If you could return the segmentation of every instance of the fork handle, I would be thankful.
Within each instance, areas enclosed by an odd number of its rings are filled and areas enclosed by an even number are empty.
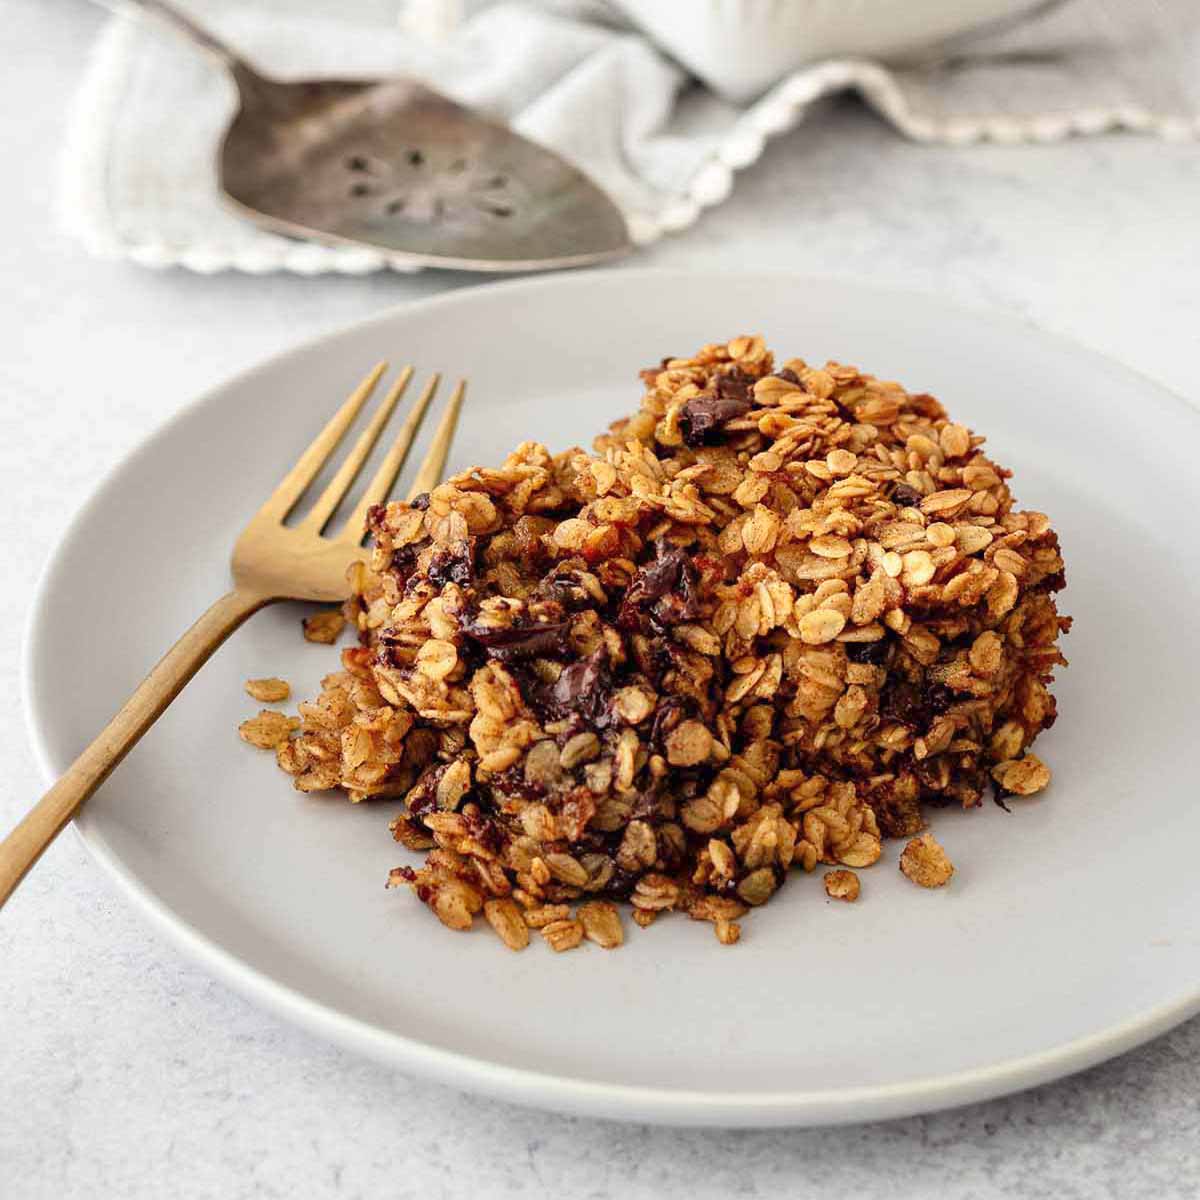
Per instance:
[[[115,716],[0,845],[0,907],[5,902],[50,843],[67,824],[221,644],[252,614],[271,601],[259,593],[235,589],[210,607],[156,665]]]

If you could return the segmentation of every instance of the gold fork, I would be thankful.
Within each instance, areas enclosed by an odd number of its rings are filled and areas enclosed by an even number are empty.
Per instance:
[[[239,536],[232,553],[233,590],[214,603],[157,664],[118,713],[0,845],[0,903],[1,907],[42,853],[220,645],[251,615],[268,604],[284,600],[336,602],[348,596],[347,568],[361,553],[367,509],[388,498],[439,383],[439,375],[430,379],[356,507],[335,535],[322,532],[353,484],[412,378],[413,368],[405,366],[333,478],[305,516],[292,527],[284,523],[355,420],[388,367],[382,362],[364,379],[295,464]],[[465,391],[465,381],[456,385],[409,495],[409,499],[436,486],[441,479]]]

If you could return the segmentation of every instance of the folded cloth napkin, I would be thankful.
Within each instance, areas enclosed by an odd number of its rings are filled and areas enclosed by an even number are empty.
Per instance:
[[[853,89],[905,136],[928,142],[1053,141],[1074,135],[1122,128],[1176,138],[1200,137],[1200,2],[1187,0],[1075,0],[1015,28],[956,45],[955,58],[901,68],[860,60],[825,61],[799,69],[752,103],[735,106],[697,85],[647,38],[616,21],[596,20],[596,0],[495,3],[437,42],[420,42],[407,29],[346,17],[328,20],[226,0],[210,0],[197,16],[264,70],[280,77],[412,74],[562,154],[604,187],[626,215],[633,239],[641,244],[686,227],[731,192],[735,172],[760,158],[767,138],[793,127],[820,96]],[[385,253],[287,239],[257,229],[221,204],[213,168],[217,144],[236,102],[234,88],[221,69],[155,22],[119,14],[100,35],[78,97],[64,154],[61,193],[64,222],[93,252],[155,266],[179,265],[203,272],[222,270],[361,273],[396,265]]]

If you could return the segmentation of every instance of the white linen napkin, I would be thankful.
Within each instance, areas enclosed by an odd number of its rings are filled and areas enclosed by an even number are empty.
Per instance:
[[[247,6],[234,0],[211,0],[197,16],[265,71],[283,77],[413,74],[466,104],[506,120],[519,132],[555,150],[587,172],[621,207],[638,244],[684,228],[730,193],[737,172],[759,158],[769,137],[794,126],[818,98],[852,88],[905,136],[926,142],[1055,141],[1069,136],[1122,128],[1176,139],[1200,136],[1200,2],[1191,0],[1076,0],[1003,34],[973,39],[953,60],[902,69],[862,60],[826,61],[799,69],[749,105],[730,104],[695,84],[645,37],[618,23],[594,19],[596,0],[500,3],[486,8],[441,40],[420,41],[409,30],[343,17],[331,20]],[[203,273],[221,270],[361,273],[396,265],[384,253],[291,240],[261,230],[222,207],[212,166],[220,135],[235,106],[235,90],[222,70],[158,23],[123,15],[114,17],[98,40],[75,106],[63,159],[60,207],[66,227],[94,253],[154,266],[180,265]]]

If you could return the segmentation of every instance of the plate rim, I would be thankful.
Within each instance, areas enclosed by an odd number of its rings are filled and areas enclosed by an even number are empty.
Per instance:
[[[931,1112],[992,1098],[1068,1076],[1141,1045],[1200,1012],[1200,985],[1112,1026],[1037,1052],[949,1074],[936,1074],[902,1082],[839,1089],[723,1092],[602,1082],[513,1066],[429,1044],[349,1015],[280,982],[207,937],[150,891],[110,848],[85,811],[72,825],[79,840],[140,914],[179,951],[257,1005],[337,1045],[428,1080],[522,1105],[579,1115],[677,1126],[792,1127],[844,1124]],[[40,772],[48,785],[67,767],[54,761],[37,717],[42,689],[35,676],[35,659],[46,632],[42,622],[46,601],[90,512],[138,459],[154,452],[176,427],[231,388],[245,386],[300,352],[317,351],[343,337],[414,312],[449,306],[482,294],[580,286],[613,278],[635,287],[639,277],[684,280],[712,274],[712,269],[640,267],[578,270],[500,281],[486,281],[393,305],[288,346],[214,384],[151,429],[109,466],[62,529],[39,574],[24,624],[21,659],[21,699],[26,731]],[[1200,408],[1174,389],[1070,337],[1008,312],[947,300],[929,291],[881,286],[869,281],[764,268],[719,270],[721,277],[811,286],[836,285],[898,299],[915,299],[1052,344],[1075,355],[1081,355],[1174,402],[1200,421]]]

